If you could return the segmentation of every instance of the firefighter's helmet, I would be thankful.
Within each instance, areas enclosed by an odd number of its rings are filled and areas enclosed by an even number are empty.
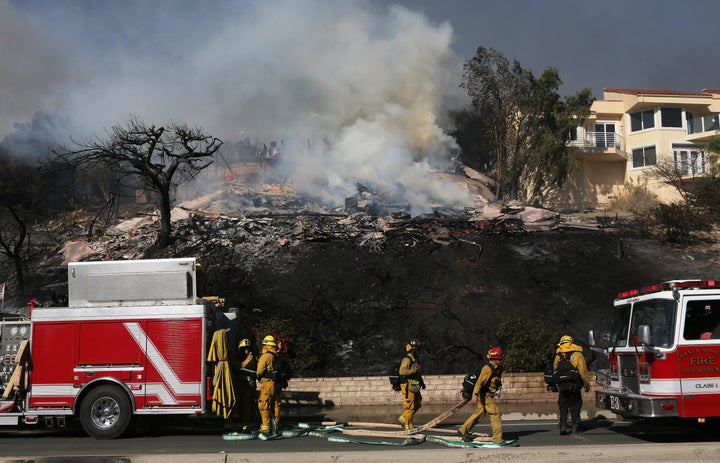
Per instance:
[[[406,345],[406,351],[408,352],[415,351],[419,350],[420,345],[418,339],[414,338],[411,338]]]
[[[560,340],[558,344],[558,346],[560,346],[567,343],[573,343],[574,341],[572,337],[568,335],[563,335]]]
[[[275,339],[272,335],[268,335],[263,339],[262,344],[266,346],[277,346]]]
[[[250,342],[249,339],[245,338],[247,339],[242,339],[238,346],[238,348],[248,347],[250,346]]]
[[[490,360],[500,360],[504,359],[505,356],[503,350],[499,347],[494,347],[489,350],[487,354],[487,358]]]

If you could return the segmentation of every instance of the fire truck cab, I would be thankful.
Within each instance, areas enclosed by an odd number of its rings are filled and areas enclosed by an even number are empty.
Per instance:
[[[648,418],[663,417],[703,419],[720,416],[720,280],[704,280],[695,279],[669,281],[638,289],[620,293],[614,302],[611,328],[605,339],[607,346],[603,351],[607,357],[609,368],[597,371],[597,382],[603,389],[596,392],[596,406],[627,418]],[[590,344],[595,345],[594,334],[590,333]]]
[[[114,438],[122,435],[135,415],[199,415],[207,410],[209,366],[206,361],[209,335],[223,315],[212,303],[197,298],[196,284],[197,266],[194,258],[125,261],[77,262],[68,264],[68,307],[35,307],[28,320],[0,321],[0,349],[2,356],[0,371],[0,425],[44,424],[48,426],[64,426],[66,419],[77,419],[88,434],[97,438]]]

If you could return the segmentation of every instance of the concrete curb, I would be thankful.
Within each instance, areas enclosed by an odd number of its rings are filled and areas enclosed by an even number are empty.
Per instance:
[[[119,457],[84,457],[72,458],[73,462],[81,463],[102,461],[102,463],[280,463],[284,462],[303,463],[350,463],[354,462],[379,463],[410,461],[417,463],[463,463],[484,461],[493,462],[507,462],[530,461],[534,463],[576,463],[580,461],[591,461],[595,463],[615,463],[626,460],[631,456],[634,463],[678,462],[693,461],[693,463],[714,462],[720,461],[720,447],[715,443],[682,443],[678,444],[632,444],[597,446],[555,446],[524,448],[448,449],[418,450],[414,449],[392,450],[344,451],[340,445],[338,451],[318,452],[297,452],[233,453],[142,455]],[[54,463],[66,462],[68,458],[38,457],[2,459],[2,463],[27,463],[31,462]]]

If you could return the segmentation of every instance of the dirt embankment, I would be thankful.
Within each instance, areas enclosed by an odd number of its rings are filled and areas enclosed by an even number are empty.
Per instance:
[[[601,331],[608,328],[612,300],[619,291],[677,278],[719,276],[720,265],[715,252],[681,249],[646,240],[622,239],[608,233],[582,231],[569,233],[546,232],[529,234],[467,236],[468,240],[441,245],[431,241],[419,242],[403,235],[391,237],[376,251],[340,241],[313,243],[277,252],[272,259],[254,261],[249,272],[239,268],[229,271],[230,279],[216,279],[217,291],[236,301],[250,320],[261,314],[278,314],[298,321],[309,327],[326,355],[323,368],[336,374],[374,374],[387,367],[387,359],[396,357],[407,337],[415,336],[422,340],[427,370],[439,373],[459,373],[476,359],[472,352],[482,352],[497,341],[496,334],[500,322],[510,314],[557,325],[558,336],[566,331],[582,337],[591,328]],[[352,355],[339,355],[350,350]]]
[[[671,279],[692,278],[720,278],[720,260],[716,249],[706,246],[679,247],[648,239],[628,238],[613,230],[568,228],[522,233],[516,223],[510,230],[489,229],[485,221],[452,216],[421,219],[402,217],[394,221],[361,213],[349,214],[333,210],[311,209],[304,203],[291,211],[287,194],[262,198],[263,211],[237,210],[238,195],[226,193],[215,198],[216,207],[202,211],[176,210],[173,245],[159,252],[151,248],[158,227],[155,221],[134,218],[105,229],[91,240],[82,238],[83,227],[60,226],[48,227],[54,234],[46,251],[27,264],[31,271],[26,295],[9,293],[4,308],[22,307],[33,296],[48,304],[66,292],[66,260],[92,260],[197,256],[204,266],[203,294],[225,297],[229,307],[235,307],[248,331],[271,318],[284,318],[296,348],[309,358],[307,374],[336,375],[383,374],[401,355],[408,337],[418,337],[423,345],[425,370],[434,373],[463,373],[475,361],[476,355],[497,342],[497,331],[501,321],[512,315],[548,323],[562,332],[582,337],[592,328],[601,331],[608,327],[612,300],[621,291]],[[6,263],[0,269],[0,281],[13,281],[12,267]],[[245,203],[258,205],[258,198],[247,196]]]

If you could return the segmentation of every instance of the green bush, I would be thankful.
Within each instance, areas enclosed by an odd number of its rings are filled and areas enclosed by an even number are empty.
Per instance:
[[[299,377],[308,374],[314,374],[319,364],[320,360],[318,355],[319,347],[318,341],[306,335],[310,331],[302,323],[296,320],[279,317],[272,317],[263,320],[252,329],[258,343],[268,334],[273,335],[277,341],[281,343],[282,349],[287,355],[295,375]]]
[[[504,363],[505,371],[514,372],[538,372],[544,370],[546,360],[555,350],[555,345],[562,333],[558,333],[556,328],[549,323],[535,319],[530,320],[520,315],[510,314],[504,318],[497,332],[497,336],[506,351],[506,357]]]

